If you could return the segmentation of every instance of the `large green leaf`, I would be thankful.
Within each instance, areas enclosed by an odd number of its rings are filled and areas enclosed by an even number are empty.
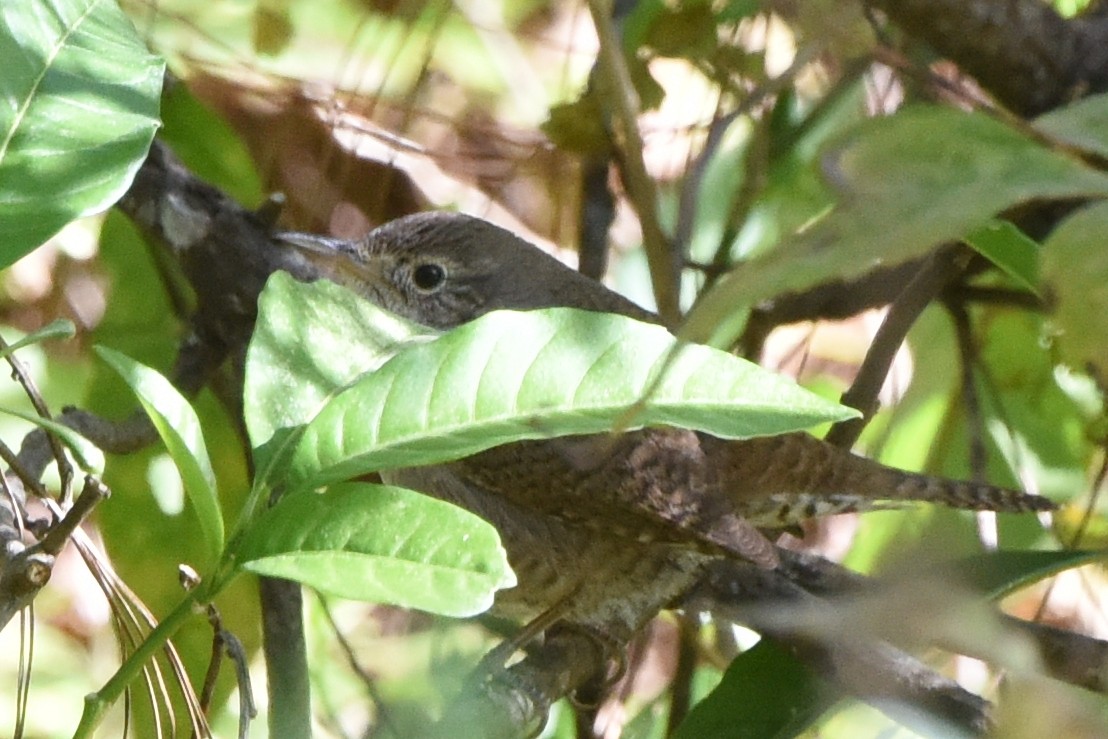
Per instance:
[[[0,152],[0,267],[6,266],[33,249],[74,218],[104,210],[125,192],[145,155],[158,125],[157,113],[164,63],[149,53],[114,0],[25,0],[0,3]]]
[[[263,479],[273,454],[296,437],[294,430],[311,420],[332,396],[362,374],[379,366],[405,342],[432,335],[431,330],[411,323],[381,309],[350,291],[324,279],[310,284],[301,283],[282,271],[271,276],[259,299],[259,316],[248,352],[245,372],[244,413],[257,467]],[[289,433],[273,436],[283,428]]]
[[[365,483],[346,483],[333,486],[325,493],[304,492],[288,495],[257,519],[234,552],[243,567],[256,573],[299,581],[315,589],[346,598],[399,605],[452,616],[470,616],[488,609],[496,590],[516,584],[495,529],[474,515],[449,504],[406,489]]]
[[[178,468],[187,493],[196,513],[209,558],[208,564],[213,564],[223,551],[224,526],[216,488],[216,482],[198,418],[191,405],[163,375],[117,352],[98,345],[95,350],[130,386],[148,415]]]
[[[327,404],[306,428],[293,455],[290,484],[312,487],[372,470],[426,464],[463,457],[508,442],[570,434],[601,433],[624,421],[627,429],[659,424],[686,427],[732,439],[776,434],[854,415],[853,411],[808,392],[791,381],[724,352],[699,345],[687,345],[665,366],[677,340],[663,328],[621,316],[564,308],[527,312],[494,311],[433,341],[409,346]],[[661,380],[638,412],[624,419],[628,408],[644,397],[661,371]]]
[[[923,255],[936,245],[962,236],[986,223],[994,214],[1029,199],[1108,195],[1108,176],[1083,165],[1079,160],[1045,147],[1028,136],[984,114],[962,112],[935,106],[914,106],[888,117],[867,121],[823,155],[823,174],[838,193],[838,204],[819,222],[787,238],[769,253],[744,263],[721,280],[693,310],[683,334],[692,340],[728,341],[730,336],[714,336],[715,329],[742,308],[784,292],[798,291],[829,279],[854,277],[880,265],[896,264]]]

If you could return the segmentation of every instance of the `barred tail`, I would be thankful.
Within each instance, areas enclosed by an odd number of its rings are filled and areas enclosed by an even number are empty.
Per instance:
[[[1032,512],[1053,510],[1055,506],[1051,501],[1041,496],[1032,495],[1019,491],[986,484],[940,478],[894,470],[889,471],[902,478],[889,497],[896,499],[917,500],[939,503],[955,508],[982,511],[1015,512]]]
[[[758,527],[785,527],[812,518],[839,513],[898,508],[910,501],[936,503],[960,509],[1011,512],[1049,511],[1056,507],[1048,499],[997,486],[952,480],[897,470],[839,449],[805,434],[788,434],[780,436],[729,442],[702,435],[701,441],[722,487],[728,491],[736,512]]]

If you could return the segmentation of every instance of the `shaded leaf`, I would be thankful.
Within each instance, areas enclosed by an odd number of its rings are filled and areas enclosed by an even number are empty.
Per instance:
[[[495,529],[476,516],[447,503],[402,488],[364,483],[337,484],[322,494],[307,492],[289,495],[259,517],[235,551],[243,567],[259,574],[295,580],[327,593],[346,598],[398,605],[453,616],[470,616],[488,609],[496,590],[516,584]]]
[[[1069,105],[1046,113],[1035,120],[1034,128],[1051,138],[1103,157],[1108,157],[1108,94],[1098,94],[1083,98]]]
[[[1037,294],[1039,286],[1039,264],[1040,246],[1011,222],[997,219],[966,235],[965,240],[968,245],[987,258],[1023,287]]]
[[[287,6],[259,4],[259,7],[255,10],[253,26],[253,38],[254,46],[260,55],[276,55],[287,47],[295,31]]]
[[[698,739],[703,736],[733,739],[766,739],[795,736],[812,723],[830,707],[835,696],[811,671],[781,647],[764,639],[752,648],[736,657],[726,671],[720,684],[710,695],[692,709],[674,735],[674,739]]]
[[[1104,561],[1107,555],[1103,552],[1066,550],[1058,551],[1035,551],[999,550],[974,555],[952,564],[952,571],[958,574],[971,586],[986,593],[990,599],[1001,598],[1016,590],[1075,567]]]
[[[837,192],[837,204],[823,219],[780,242],[772,251],[746,262],[720,280],[693,310],[681,335],[692,340],[729,344],[732,335],[715,335],[715,329],[742,309],[778,294],[799,290],[836,278],[851,278],[881,265],[897,264],[926,254],[932,247],[977,229],[999,211],[1032,199],[1108,195],[1108,175],[1084,166],[1074,158],[1049,150],[1027,136],[987,116],[931,106],[913,106],[888,117],[865,121],[823,156],[823,174]]]
[[[541,126],[542,131],[556,147],[564,151],[592,157],[607,155],[611,150],[612,144],[604,116],[595,93],[586,93],[576,100],[551,107],[547,119]]]
[[[241,203],[258,203],[264,200],[267,194],[256,171],[255,163],[242,141],[224,119],[200,103],[185,84],[169,85],[161,98],[161,112],[164,128],[158,133],[159,139],[169,144],[173,152],[199,177],[214,184]]]
[[[649,389],[660,371],[663,378],[627,426],[628,430],[649,425],[670,425],[696,429],[730,439],[776,434],[854,415],[854,411],[818,397],[787,379],[724,352],[697,345],[687,345],[669,366],[664,365],[677,340],[663,328],[621,316],[564,308],[525,312],[496,311],[451,331],[432,342],[410,346],[327,404],[306,428],[292,459],[291,484],[312,487],[372,470],[427,464],[463,457],[507,442],[572,434],[598,433],[610,430]]]
[[[1108,332],[1108,249],[1105,244],[1108,233],[1108,204],[1100,203],[1079,210],[1059,224],[1044,243],[1042,262],[1043,279],[1049,286],[1056,301],[1052,320],[1061,333],[1057,340],[1063,359],[1076,368],[1083,369],[1090,361],[1103,372],[1108,369],[1108,351],[1104,339]]]
[[[213,563],[222,553],[224,538],[223,520],[216,489],[216,482],[199,422],[195,412],[189,403],[164,376],[124,355],[98,345],[95,350],[130,386],[157,430],[180,473],[187,493],[196,513],[210,559]]]
[[[0,4],[0,144],[0,268],[14,262],[75,218],[105,210],[124,193],[147,152],[157,126],[158,100],[165,63],[150,53],[113,0],[29,0]]]
[[[642,42],[646,46],[652,47],[658,55],[693,60],[697,60],[710,56],[719,44],[715,17],[711,5],[706,4],[685,4],[676,8],[664,7],[650,25]]]

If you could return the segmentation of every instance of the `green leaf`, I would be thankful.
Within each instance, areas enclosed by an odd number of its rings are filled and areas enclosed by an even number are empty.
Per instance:
[[[103,453],[95,444],[74,430],[57,422],[42,417],[36,414],[27,413],[13,409],[0,407],[0,412],[23,419],[42,428],[58,437],[62,442],[73,454],[80,468],[87,472],[98,475],[103,473],[105,461]]]
[[[124,194],[147,151],[158,124],[158,102],[165,62],[150,54],[114,0],[24,0],[0,4],[0,161],[0,268],[11,264],[75,218],[104,210]]]
[[[644,45],[652,48],[660,56],[686,59],[694,61],[709,57],[720,46],[716,18],[710,5],[706,4],[683,4],[676,8],[665,7],[650,26],[643,41]]]
[[[1039,265],[1040,245],[1009,221],[995,219],[965,236],[966,243],[991,261],[1023,287],[1037,294],[1039,287]]]
[[[58,319],[0,350],[0,358],[5,357],[26,346],[48,340],[72,337],[75,333],[75,326],[71,320]]]
[[[334,484],[325,494],[302,492],[285,496],[276,506],[263,513],[245,535],[235,553],[244,568],[259,574],[294,580],[339,597],[398,605],[456,617],[472,616],[490,608],[495,591],[516,584],[495,529],[476,516],[447,503],[401,488],[363,483]]]
[[[1053,139],[1103,157],[1108,157],[1108,94],[1100,94],[1083,98],[1065,107],[1054,110],[1035,119],[1034,128]]]
[[[1060,334],[1056,340],[1063,359],[1075,368],[1083,369],[1087,363],[1092,363],[1103,373],[1108,367],[1108,349],[1103,338],[1108,334],[1108,251],[1104,247],[1104,238],[1108,230],[1108,203],[1098,203],[1077,211],[1056,227],[1044,244],[1042,267],[1043,280],[1048,284],[1055,299],[1055,307],[1052,319]]]
[[[244,412],[251,444],[257,450],[280,429],[290,429],[308,422],[336,392],[364,373],[379,366],[405,342],[430,335],[431,331],[386,312],[348,290],[325,280],[309,283],[299,282],[286,273],[278,272],[270,277],[259,299],[259,316],[248,351],[245,371]],[[257,458],[259,470],[264,466],[265,457]]]
[[[781,647],[764,638],[754,647],[735,658],[725,673],[720,685],[706,698],[693,708],[674,734],[674,739],[697,739],[701,737],[715,737],[733,739],[765,739],[796,736],[829,708],[835,697],[831,690],[805,666]]]
[[[681,335],[692,340],[727,343],[732,336],[715,335],[715,328],[742,309],[778,294],[800,290],[834,278],[852,278],[881,265],[897,264],[926,254],[932,247],[949,240],[961,238],[1004,209],[1032,199],[1101,196],[1108,195],[1108,175],[1084,166],[1081,162],[1047,148],[1022,133],[986,115],[928,106],[913,106],[888,117],[868,120],[823,155],[823,175],[838,192],[838,204],[822,219],[782,241],[772,251],[751,260],[721,279],[693,310]]]
[[[161,99],[161,116],[164,127],[158,133],[159,139],[169,144],[174,154],[182,160],[194,174],[218,187],[240,203],[260,203],[268,194],[262,184],[256,170],[256,163],[247,148],[228,123],[210,108],[205,106],[196,98],[185,84],[174,84],[166,87]]]
[[[724,352],[698,345],[686,345],[669,366],[664,365],[677,340],[663,328],[621,316],[564,308],[525,312],[496,311],[451,331],[435,341],[409,346],[326,405],[306,428],[292,459],[291,484],[312,487],[372,470],[428,464],[467,456],[500,444],[521,440],[609,431],[617,422],[629,421],[629,429],[652,425],[670,425],[695,429],[726,438],[744,438],[808,428],[818,423],[851,417],[855,412],[808,392],[791,381]],[[662,378],[633,419],[624,419],[627,409],[642,399],[661,370]]]
[[[209,556],[212,563],[223,553],[224,530],[214,474],[196,413],[189,403],[164,376],[124,355],[102,346],[96,346],[96,351],[129,385],[147,413],[179,470],[188,496],[196,513]]]
[[[1078,551],[1074,550],[1044,551],[999,550],[975,555],[953,563],[952,570],[971,586],[986,593],[991,600],[1001,598],[1016,590],[1075,567],[1096,563],[1103,563],[1108,555],[1102,551]]]

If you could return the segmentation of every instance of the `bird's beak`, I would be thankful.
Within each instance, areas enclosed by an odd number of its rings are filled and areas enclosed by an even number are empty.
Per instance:
[[[278,245],[295,249],[298,253],[320,272],[320,276],[342,285],[353,287],[366,284],[375,284],[380,281],[379,269],[375,269],[374,261],[367,262],[356,248],[356,242],[313,234],[297,232],[284,232],[273,235],[273,241]]]

